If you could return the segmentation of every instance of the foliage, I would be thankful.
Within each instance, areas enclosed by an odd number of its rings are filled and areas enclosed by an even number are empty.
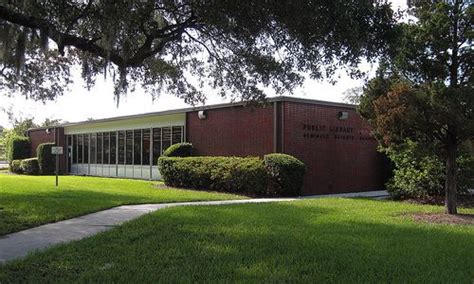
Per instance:
[[[127,204],[182,202],[210,200],[243,199],[246,197],[228,194],[176,189],[164,187],[163,183],[139,180],[97,177],[63,176],[59,177],[59,188],[55,187],[54,179],[47,176],[33,176],[0,174],[0,206],[2,210],[0,216],[0,236],[32,227],[80,216],[101,210]]]
[[[194,152],[194,148],[192,144],[190,143],[176,143],[178,144],[174,144],[169,147],[164,151],[163,156],[168,157],[184,157],[193,156]]]
[[[271,154],[264,155],[264,163],[269,179],[269,189],[272,190],[272,195],[293,196],[300,195],[303,184],[305,171],[305,166],[303,162],[290,155],[275,153]]]
[[[6,160],[6,149],[5,145],[3,141],[4,141],[4,136],[6,133],[6,129],[1,126],[0,127],[0,161],[5,160]]]
[[[21,164],[22,160],[14,160],[12,161],[11,162],[9,168],[10,171],[14,173],[21,174],[22,172]]]
[[[248,157],[249,158],[229,157],[160,157],[158,161],[159,170],[166,185],[177,187],[209,190],[243,194],[262,195],[266,193],[266,172],[262,160],[258,158]]]
[[[472,47],[474,20],[474,4],[467,0],[458,0],[454,1],[410,1],[410,13],[416,20],[400,23],[398,29],[398,38],[382,60],[376,77],[365,86],[359,109],[360,113],[369,120],[374,128],[375,134],[384,147],[400,146],[407,138],[432,150],[432,154],[445,161],[446,208],[448,213],[456,213],[456,178],[458,170],[456,163],[459,146],[474,137],[474,93],[472,77],[474,54]]]
[[[3,54],[1,61],[3,69],[0,85],[3,89],[16,89],[31,98],[38,100],[52,99],[62,94],[71,81],[70,67],[73,63],[82,66],[82,76],[87,87],[93,86],[98,76],[111,76],[115,86],[115,93],[118,103],[119,95],[139,84],[155,97],[161,90],[174,94],[189,103],[196,103],[205,100],[202,86],[206,85],[216,89],[220,95],[237,96],[245,100],[262,99],[264,87],[272,87],[279,94],[292,90],[303,82],[302,72],[306,72],[313,78],[331,77],[339,66],[344,65],[353,76],[361,75],[357,68],[361,56],[373,61],[385,49],[387,41],[392,38],[393,14],[389,4],[382,1],[369,0],[301,1],[242,1],[232,0],[210,1],[148,1],[134,0],[127,1],[8,1],[0,5],[0,32]],[[198,81],[194,84],[185,78],[194,75]],[[48,49],[48,43],[55,44]]]
[[[8,139],[7,144],[7,157],[9,161],[13,161],[14,160],[27,158],[31,157],[31,142],[29,138],[27,137],[14,136],[10,136]]]
[[[37,175],[41,172],[40,171],[38,160],[37,158],[29,158],[27,159],[23,159],[21,162],[21,169],[24,174],[31,175]]]
[[[442,160],[429,149],[419,144],[407,139],[405,142],[396,146],[387,147],[383,150],[394,164],[393,176],[387,185],[388,192],[391,194],[392,198],[399,199],[424,197],[443,196],[445,193],[444,187],[445,175],[445,167]],[[465,153],[458,156],[458,161],[459,169],[457,174],[458,184],[458,193],[467,193],[467,189],[474,187],[474,159]]]
[[[450,225],[428,224],[415,222],[407,214],[418,213],[425,214],[439,213],[442,209],[437,206],[424,206],[397,202],[340,198],[321,198],[286,202],[275,202],[264,204],[238,204],[223,206],[188,206],[157,211],[97,235],[29,255],[22,259],[0,266],[0,282],[43,283],[101,282],[150,283],[166,282],[175,283],[215,282],[224,283],[261,283],[265,282],[306,283],[439,283],[471,283],[473,278],[472,267],[472,252],[474,248],[474,226],[456,224]],[[474,214],[474,209],[464,209],[463,213]]]
[[[269,154],[264,157],[264,161],[256,157],[248,157],[244,158],[234,157],[160,157],[158,161],[158,167],[163,179],[167,185],[178,187],[210,190],[253,195],[288,196],[294,196],[300,194],[302,186],[305,169],[304,163],[291,156],[282,154]]]
[[[38,146],[36,151],[39,165],[40,171],[41,174],[46,175],[54,174],[55,172],[56,164],[55,155],[53,155],[51,151],[52,147],[56,144],[52,143],[43,143],[39,145]]]

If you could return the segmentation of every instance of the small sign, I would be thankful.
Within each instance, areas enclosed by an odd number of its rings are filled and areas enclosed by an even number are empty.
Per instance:
[[[61,155],[63,154],[63,147],[58,146],[55,146],[51,147],[51,152],[52,154]]]

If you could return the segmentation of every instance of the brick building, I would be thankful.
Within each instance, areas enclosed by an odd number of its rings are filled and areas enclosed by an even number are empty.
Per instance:
[[[42,128],[32,129],[28,132],[32,140],[33,154],[38,144],[46,142],[56,142],[66,150],[60,161],[61,172],[70,174],[148,179],[161,179],[156,164],[157,159],[166,148],[172,144],[184,141],[191,142],[197,150],[197,155],[230,156],[262,156],[273,151],[292,155],[303,161],[307,167],[303,194],[314,194],[376,190],[382,189],[387,173],[384,158],[376,151],[377,143],[371,136],[371,130],[368,124],[357,114],[354,105],[286,97],[270,98],[265,105],[247,106],[242,103],[225,104],[159,112],[66,124],[50,129]]]

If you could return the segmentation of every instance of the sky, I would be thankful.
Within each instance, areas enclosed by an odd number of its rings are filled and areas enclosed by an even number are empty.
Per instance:
[[[89,91],[85,88],[79,72],[74,72],[73,83],[65,94],[53,101],[49,101],[45,103],[29,100],[20,94],[9,97],[6,93],[0,93],[0,125],[7,128],[11,127],[6,113],[2,109],[10,109],[19,118],[33,117],[36,123],[42,123],[46,118],[59,119],[70,122],[82,121],[91,118],[95,119],[174,109],[178,108],[189,107],[183,100],[164,93],[153,101],[151,96],[138,87],[133,93],[129,92],[125,97],[121,97],[119,107],[114,100],[112,81],[98,78],[95,86]],[[344,101],[344,92],[351,88],[363,86],[363,80],[352,79],[341,70],[336,85],[325,81],[306,80],[302,86],[294,90],[291,96],[296,97],[329,101],[340,102]],[[210,92],[206,101],[206,105],[229,102],[229,99],[224,99]],[[391,0],[393,8],[405,7],[406,0]],[[361,69],[370,73],[375,71],[376,65],[362,64]]]

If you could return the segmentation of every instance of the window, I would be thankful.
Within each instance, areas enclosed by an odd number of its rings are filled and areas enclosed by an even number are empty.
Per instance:
[[[78,154],[78,146],[77,148],[78,142],[77,135],[73,135],[73,164],[78,163],[78,157],[77,152]]]
[[[142,159],[143,165],[150,165],[150,130],[148,129],[143,129],[142,132],[143,132],[142,147]]]
[[[103,133],[97,133],[97,164],[102,164],[103,162]]]
[[[116,132],[110,132],[110,164],[116,164]]]
[[[90,151],[90,162],[91,164],[95,164],[97,161],[96,157],[97,151],[97,136],[94,132],[94,134],[91,134],[91,140]]]
[[[126,131],[126,148],[125,152],[126,164],[128,165],[132,165],[133,163],[133,159],[132,161],[133,155],[133,131],[129,130],[131,131]]]
[[[84,134],[84,144],[83,149],[84,155],[83,160],[85,164],[89,163],[89,146],[90,134]]]
[[[78,135],[78,148],[77,146],[78,160],[77,158],[78,163],[83,163],[83,135]]]
[[[110,152],[109,137],[110,133],[103,133],[103,164],[110,164],[109,157]]]
[[[181,143],[182,141],[182,126],[176,126],[172,127],[172,144]]]
[[[125,164],[125,131],[119,131],[118,134],[118,164]]]
[[[171,147],[171,127],[166,127],[162,128],[162,146],[161,153],[163,153],[170,145]]]
[[[161,157],[161,128],[154,128],[153,131],[153,164],[156,163],[159,157],[160,155]]]
[[[142,134],[141,130],[134,130],[134,144],[133,142],[134,148],[134,156],[133,154],[134,165],[141,165],[141,150]]]

